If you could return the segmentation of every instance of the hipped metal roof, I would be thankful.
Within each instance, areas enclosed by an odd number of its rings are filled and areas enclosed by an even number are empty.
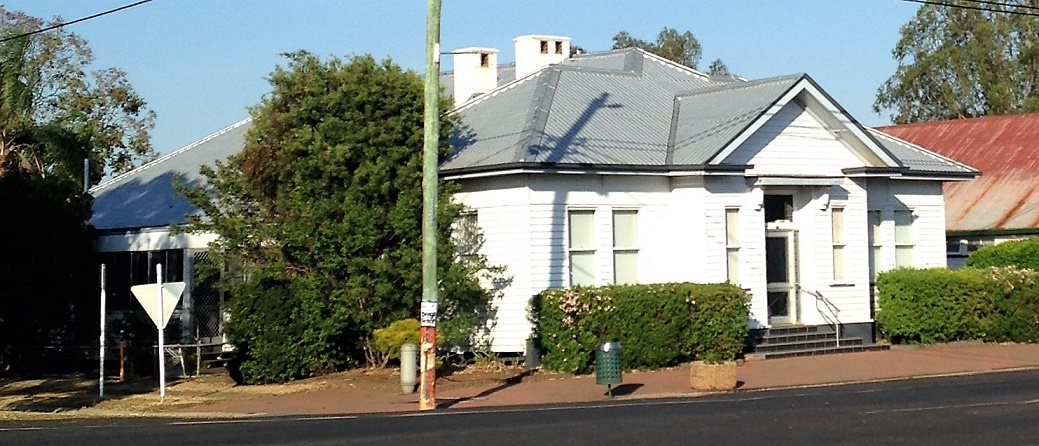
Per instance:
[[[942,155],[978,168],[983,175],[970,182],[944,184],[947,230],[957,232],[986,231],[1010,231],[1039,228],[1039,113],[975,118],[882,127],[877,129],[887,134],[926,147]]]
[[[712,77],[638,49],[626,49],[579,55],[516,80],[460,106],[456,111],[461,116],[463,125],[453,144],[458,150],[441,165],[441,173],[448,177],[518,168],[581,167],[651,170],[690,170],[727,167],[718,154],[730,153],[739,138],[749,133],[779,107],[793,100],[806,100],[797,94],[812,95],[811,101],[828,104],[819,106],[841,116],[830,120],[857,135],[863,147],[892,162],[888,166],[903,175],[933,174],[969,177],[977,173],[969,167],[935,155],[922,148],[890,137],[880,138],[851,119],[804,73],[751,81],[730,77]]]
[[[441,164],[441,174],[450,177],[471,173],[492,174],[528,167],[588,168],[622,170],[742,170],[748,167],[725,165],[724,157],[785,103],[804,99],[825,102],[824,113],[842,116],[830,120],[843,131],[856,135],[860,145],[889,161],[884,174],[971,177],[975,170],[934,154],[918,146],[865,129],[849,117],[804,73],[753,81],[728,76],[712,77],[635,48],[579,55],[504,84],[454,110],[462,118],[458,134],[452,141],[457,151]],[[95,199],[92,224],[100,230],[115,231],[164,226],[185,221],[185,216],[198,211],[175,192],[172,179],[179,174],[188,184],[202,181],[198,168],[224,159],[244,148],[244,136],[251,123],[248,119],[92,189]],[[498,73],[506,79],[515,74],[507,68]],[[448,72],[444,84],[451,84]]]

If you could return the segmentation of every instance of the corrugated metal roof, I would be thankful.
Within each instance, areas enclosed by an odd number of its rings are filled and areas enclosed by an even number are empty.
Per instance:
[[[960,183],[947,183],[944,187],[946,206],[946,228],[950,231],[1013,230],[1039,227],[1039,114],[1021,114],[881,127],[877,130],[927,148],[939,154],[979,169],[982,175],[973,181]]]
[[[707,76],[640,50],[624,49],[575,57],[543,70],[538,74],[518,81],[513,85],[463,106],[459,111],[468,133],[462,138],[455,155],[440,166],[443,172],[513,163],[594,164],[601,165],[662,166],[666,161],[674,95],[680,91],[700,89],[714,85],[733,85],[730,77],[724,82],[712,83]],[[522,123],[514,122],[517,117],[522,117]]]
[[[870,134],[893,156],[913,172],[932,173],[978,173],[975,169],[957,161],[928,150],[920,146],[874,129],[867,129]]]
[[[179,175],[186,184],[196,184],[201,181],[200,167],[224,160],[244,147],[244,134],[251,126],[251,119],[246,119],[194,143],[97,186],[90,191],[94,198],[91,225],[101,230],[112,230],[167,226],[173,223],[183,224],[187,216],[198,211],[175,191],[174,177]]]
[[[718,151],[740,134],[756,119],[774,104],[776,100],[796,84],[805,75],[797,74],[744,83],[728,83],[715,87],[681,93],[674,97],[677,103],[673,132],[673,164],[690,165],[707,163]]]

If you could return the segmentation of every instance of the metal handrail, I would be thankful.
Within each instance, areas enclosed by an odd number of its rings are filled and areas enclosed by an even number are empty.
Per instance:
[[[801,288],[802,291],[815,297],[817,310],[819,310],[819,302],[822,302],[823,304],[831,314],[833,318],[832,324],[836,335],[836,347],[840,347],[840,343],[841,335],[840,331],[839,310],[835,305],[819,292],[811,290],[805,288]],[[823,315],[823,319],[827,319],[825,315]],[[820,314],[824,314],[821,311]]]

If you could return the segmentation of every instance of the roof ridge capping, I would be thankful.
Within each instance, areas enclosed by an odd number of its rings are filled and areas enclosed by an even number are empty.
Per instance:
[[[742,89],[753,88],[764,85],[788,81],[795,83],[809,76],[804,72],[774,77],[743,82],[732,82],[714,86],[677,92],[675,98],[682,98],[705,94]]]
[[[109,180],[101,183],[89,189],[89,193],[93,194],[119,182],[129,176],[145,170],[207,142],[228,132],[234,129],[250,122],[252,118],[249,117],[242,120],[211,134],[183,147],[128,171]]]
[[[946,119],[933,121],[926,121],[898,124],[891,124],[874,127],[879,130],[888,128],[925,127],[955,123],[970,123],[982,121],[1002,121],[1000,120],[1014,121],[1022,118],[1033,117],[1039,117],[1039,112],[1031,112],[1029,113],[1020,113],[997,115],[978,116],[974,117]]]
[[[699,77],[706,81],[710,81],[711,77],[710,75],[693,68],[683,65],[639,48],[630,48],[626,50],[634,50],[642,53],[643,57],[657,62],[663,65],[682,72],[686,74],[691,74]]]

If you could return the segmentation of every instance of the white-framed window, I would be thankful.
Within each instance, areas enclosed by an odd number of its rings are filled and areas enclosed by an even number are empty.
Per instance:
[[[595,248],[595,231],[594,218],[595,212],[591,210],[570,210],[567,214],[568,238],[568,252],[570,285],[575,286],[579,285],[590,286],[596,285]]]
[[[638,283],[638,255],[639,251],[638,238],[638,210],[614,210],[612,215],[613,241],[613,258],[614,284],[633,284]]]
[[[912,267],[914,263],[913,215],[911,210],[895,210],[893,215],[895,226],[895,267]]]
[[[740,284],[740,241],[739,218],[739,208],[725,208],[725,227],[727,280],[730,284]]]
[[[883,237],[881,230],[882,214],[880,210],[869,210],[867,214],[869,226],[870,272],[871,282],[875,282],[877,275],[881,268]]]
[[[833,280],[837,282],[845,280],[845,255],[846,251],[845,230],[845,209],[842,207],[831,207],[832,246],[833,274]]]

